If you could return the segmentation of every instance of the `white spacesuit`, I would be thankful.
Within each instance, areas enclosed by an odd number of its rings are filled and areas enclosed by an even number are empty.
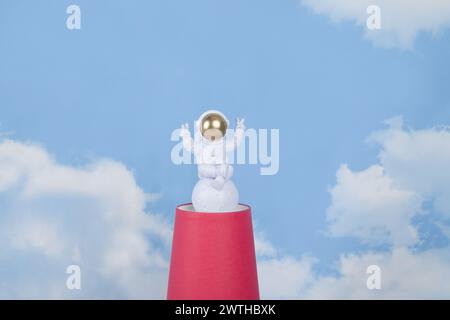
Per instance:
[[[192,202],[195,210],[201,212],[231,212],[236,210],[239,200],[238,192],[234,184],[231,180],[233,173],[233,168],[229,163],[227,153],[232,151],[240,145],[244,137],[245,128],[243,119],[237,119],[235,132],[233,137],[227,137],[226,133],[229,123],[227,118],[220,111],[214,110],[209,110],[201,115],[195,123],[194,139],[192,139],[187,123],[182,125],[180,135],[183,140],[183,145],[184,149],[194,154],[198,168],[198,172],[199,180],[195,186],[192,195]]]

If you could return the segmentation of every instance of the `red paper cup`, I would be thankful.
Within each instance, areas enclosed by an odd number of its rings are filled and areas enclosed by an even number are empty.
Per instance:
[[[251,213],[250,206],[240,204],[237,212],[216,213],[194,212],[191,204],[177,206],[175,220],[167,297],[170,300],[259,300],[259,292]]]

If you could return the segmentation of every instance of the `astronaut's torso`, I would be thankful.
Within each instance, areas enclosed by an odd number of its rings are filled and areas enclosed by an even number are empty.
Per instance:
[[[200,140],[195,143],[195,155],[197,164],[203,164],[216,165],[227,164],[228,162],[226,151],[225,144],[224,142],[206,143]]]

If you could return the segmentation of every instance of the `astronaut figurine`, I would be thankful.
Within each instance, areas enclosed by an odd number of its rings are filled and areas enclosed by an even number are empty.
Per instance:
[[[183,148],[187,151],[193,153],[198,167],[198,175],[199,179],[194,188],[192,194],[192,202],[195,211],[202,212],[232,212],[237,210],[239,199],[238,192],[234,184],[231,180],[233,173],[233,168],[229,163],[227,153],[231,152],[240,145],[244,137],[245,126],[244,125],[244,119],[237,119],[235,132],[233,137],[227,137],[226,134],[229,123],[224,114],[216,110],[209,110],[201,115],[195,123],[194,139],[191,138],[189,127],[187,123],[181,126],[181,131],[180,135],[183,141]]]

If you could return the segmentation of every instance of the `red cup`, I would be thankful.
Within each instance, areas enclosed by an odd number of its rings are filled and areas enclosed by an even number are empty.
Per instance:
[[[259,294],[256,261],[251,214],[251,208],[246,205],[240,205],[237,211],[233,212],[217,213],[195,212],[191,204],[177,206],[175,220],[167,297],[170,300],[259,300]]]

